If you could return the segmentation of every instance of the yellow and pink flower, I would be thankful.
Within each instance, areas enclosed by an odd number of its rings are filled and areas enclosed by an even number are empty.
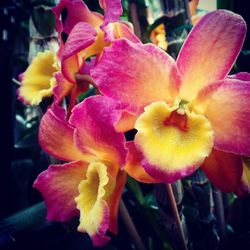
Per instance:
[[[229,77],[228,75],[242,47],[246,32],[246,25],[242,17],[229,11],[219,10],[205,15],[192,30],[182,48],[176,62],[168,55],[155,46],[150,44],[132,43],[125,39],[114,41],[112,45],[104,50],[104,54],[96,67],[91,70],[91,74],[102,94],[117,100],[121,103],[124,115],[120,122],[119,130],[138,129],[134,141],[136,150],[142,153],[141,164],[147,173],[156,179],[165,182],[173,182],[192,173],[201,166],[213,183],[224,191],[233,191],[239,183],[242,175],[242,166],[241,155],[250,155],[250,125],[249,121],[250,113],[250,76],[247,72]]]
[[[66,221],[76,215],[80,215],[80,222],[78,230],[89,234],[95,246],[100,246],[105,244],[109,241],[109,237],[105,235],[107,230],[117,234],[117,212],[120,199],[126,180],[126,173],[123,169],[127,153],[125,146],[125,136],[121,133],[117,133],[114,126],[121,114],[120,105],[111,99],[103,96],[95,96],[87,99],[75,106],[70,117],[69,121],[66,121],[66,114],[65,110],[55,105],[46,112],[41,121],[39,133],[39,138],[40,144],[45,151],[57,158],[68,163],[57,165],[52,165],[45,171],[40,174],[34,183],[34,187],[38,189],[43,195],[47,208],[47,219],[57,221]]]

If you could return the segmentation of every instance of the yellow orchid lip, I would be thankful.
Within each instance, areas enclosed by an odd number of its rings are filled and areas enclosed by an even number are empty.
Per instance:
[[[145,108],[145,112],[140,115],[136,122],[135,127],[138,131],[135,137],[135,144],[141,151],[147,161],[144,161],[144,169],[153,177],[166,182],[171,182],[192,172],[200,166],[204,160],[210,153],[213,146],[213,131],[210,123],[203,115],[199,115],[189,111],[187,107],[182,107],[176,108],[175,104],[172,108],[165,102],[159,101],[151,104]]]
[[[41,102],[44,97],[48,97],[52,95],[52,91],[56,83],[56,81],[54,77],[54,73],[59,70],[59,67],[55,53],[51,51],[47,51],[43,52],[39,52],[25,72],[24,72],[22,81],[22,85],[19,90],[19,98],[25,102],[33,105],[37,105]]]

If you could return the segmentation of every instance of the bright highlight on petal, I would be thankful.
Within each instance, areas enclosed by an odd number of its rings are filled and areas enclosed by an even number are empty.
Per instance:
[[[189,101],[193,99],[201,88],[214,81],[224,79],[231,69],[240,51],[243,44],[246,32],[246,24],[242,17],[229,11],[223,10],[217,10],[206,15],[194,26],[183,46],[178,56],[177,63],[178,68],[182,76],[182,85],[180,91],[180,97]]]
[[[53,76],[54,73],[59,70],[59,65],[58,67],[56,55],[50,51],[46,51],[44,52],[39,52],[25,72],[24,72],[22,81],[22,85],[19,90],[19,94],[20,98],[25,100],[27,102],[32,105],[37,105],[41,102],[44,97],[52,96],[52,90],[56,83],[55,79]]]
[[[145,112],[138,117],[135,127],[138,131],[135,137],[135,144],[142,152],[145,158],[143,165],[146,171],[155,178],[167,182],[172,182],[183,176],[190,174],[201,165],[205,158],[209,155],[213,145],[213,132],[210,123],[204,116],[191,113],[186,109],[178,109],[169,107],[165,102],[155,102],[145,108]]]
[[[106,243],[110,238],[105,236],[105,233],[108,228],[109,224],[109,208],[106,201],[112,192],[114,188],[114,181],[111,180],[108,175],[107,168],[104,164],[97,162],[89,165],[86,175],[86,180],[81,181],[78,188],[80,195],[75,198],[76,204],[77,202],[77,207],[80,211],[80,224],[78,230],[82,232],[87,232],[91,237],[95,246],[100,246]]]

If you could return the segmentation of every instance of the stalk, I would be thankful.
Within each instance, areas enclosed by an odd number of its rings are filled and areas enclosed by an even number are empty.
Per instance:
[[[125,204],[121,198],[121,200],[119,206],[119,210],[121,218],[124,224],[127,229],[127,231],[129,234],[134,243],[137,250],[146,250],[145,246],[144,246],[137,230],[132,220],[131,216],[130,216]]]
[[[166,186],[170,202],[172,210],[172,212],[173,212],[177,227],[180,240],[182,245],[182,249],[188,250],[186,242],[185,237],[184,231],[182,226],[179,214],[175,199],[172,188],[171,184],[167,183]]]

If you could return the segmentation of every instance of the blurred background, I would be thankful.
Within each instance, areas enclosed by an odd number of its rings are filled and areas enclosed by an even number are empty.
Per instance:
[[[0,0],[0,114],[1,118],[0,127],[0,147],[1,151],[0,166],[0,249],[26,250],[65,249],[75,250],[82,249],[93,249],[92,244],[88,236],[76,231],[78,217],[66,223],[59,223],[46,221],[46,209],[41,196],[32,186],[37,175],[48,167],[51,159],[40,149],[37,138],[40,118],[51,100],[46,100],[38,107],[28,107],[17,100],[16,92],[20,84],[19,76],[27,67],[38,51],[43,51],[47,49],[55,51],[58,47],[58,38],[55,29],[55,20],[51,9],[59,2],[55,0]],[[197,170],[193,175],[175,183],[173,187],[181,219],[189,249],[197,250],[202,249],[208,250],[223,249],[250,249],[250,197],[238,198],[233,194],[226,194],[213,187],[201,170]],[[249,27],[250,23],[249,1],[235,0],[122,0],[124,13],[122,19],[133,23],[135,33],[144,43],[152,42],[176,58],[183,42],[191,29],[205,13],[219,8],[231,10],[243,16]],[[123,199],[132,218],[146,249],[181,249],[178,239],[175,221],[170,207],[165,188],[160,185],[145,185],[128,178],[127,184],[123,194]],[[119,232],[117,236],[111,235],[112,240],[107,246],[100,249],[137,249],[127,229],[123,218],[119,217]],[[250,33],[249,31],[241,53],[231,73],[242,71],[250,71]],[[96,11],[101,11],[97,0],[84,0],[90,9]]]

